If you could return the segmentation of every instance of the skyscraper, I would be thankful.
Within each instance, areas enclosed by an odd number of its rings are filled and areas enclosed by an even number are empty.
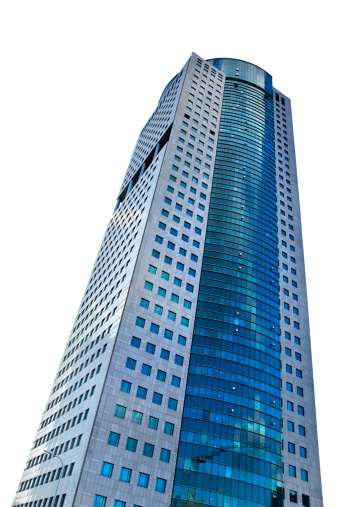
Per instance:
[[[170,81],[161,96],[157,108],[141,131],[67,344],[12,506],[51,507],[57,483],[56,506],[125,507],[170,506],[201,505],[217,507],[278,507],[296,504],[314,507],[323,506],[321,487],[305,276],[291,108],[290,100],[272,86],[272,76],[253,64],[233,59],[204,60],[194,52],[180,73]]]

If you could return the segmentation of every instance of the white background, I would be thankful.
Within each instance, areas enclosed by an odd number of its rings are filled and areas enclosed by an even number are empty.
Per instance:
[[[115,205],[115,200],[140,130],[156,106],[158,98],[169,80],[180,70],[193,51],[205,58],[230,57],[248,60],[273,74],[275,86],[292,99],[309,298],[318,424],[324,498],[327,507],[336,506],[337,460],[337,312],[337,136],[337,30],[332,2],[290,1],[148,1],[112,2],[114,1],[3,1],[0,12],[1,231],[1,411],[1,507],[11,504],[59,363],[106,227]]]

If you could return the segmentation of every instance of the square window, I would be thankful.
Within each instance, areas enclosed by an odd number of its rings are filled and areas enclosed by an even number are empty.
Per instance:
[[[161,405],[162,403],[163,395],[159,393],[154,392],[153,395],[152,401],[154,404]]]
[[[192,285],[188,283],[186,285],[186,290],[189,292],[193,293],[194,289],[193,285]]]
[[[166,372],[162,371],[163,370],[158,370],[157,373],[156,379],[160,381],[165,382],[166,376]]]
[[[166,463],[169,463],[170,461],[170,454],[171,454],[170,450],[169,450],[162,448],[161,449],[160,456],[160,460]]]
[[[175,294],[172,293],[171,296],[171,301],[175,302],[173,303],[178,303],[179,301],[179,296]]]
[[[158,334],[159,332],[159,326],[153,323],[151,323],[150,327],[150,331],[155,334]]]
[[[114,465],[110,463],[106,462],[103,462],[102,464],[101,471],[100,475],[111,478]]]
[[[144,328],[145,324],[145,319],[141,318],[142,317],[138,317],[136,318],[136,322],[135,324],[139,327]]]
[[[180,387],[181,378],[174,375],[172,375],[172,380],[171,385],[172,385],[178,388]]]
[[[136,360],[133,359],[128,357],[126,361],[126,368],[133,370],[135,370],[136,364]]]
[[[132,415],[131,421],[136,424],[138,424],[140,425],[142,421],[142,416],[144,415],[140,412],[133,410]]]
[[[177,262],[176,268],[180,270],[180,271],[184,271],[184,264],[180,262]]]
[[[140,305],[142,307],[148,309],[149,305],[149,301],[143,298],[141,298]]]
[[[175,248],[175,244],[169,241],[168,240],[167,246],[169,249],[174,250]]]
[[[157,478],[156,480],[155,491],[162,493],[165,493],[166,485],[166,481],[165,479]]]
[[[151,265],[149,265],[148,268],[148,272],[153,273],[151,274],[156,274],[157,268],[155,266]]]
[[[181,247],[180,246],[179,253],[180,254],[184,256],[186,256],[187,252],[186,250]]]
[[[168,317],[166,317],[170,320],[175,321],[176,319],[176,313],[173,312],[169,310],[168,313]]]
[[[105,507],[106,503],[107,497],[104,497],[99,495],[95,495],[93,506],[94,507]]]
[[[138,338],[133,336],[131,340],[131,346],[135,347],[136,348],[140,348],[141,340]]]
[[[157,250],[152,250],[152,256],[158,259],[160,256],[160,252],[156,251]]]
[[[182,283],[182,280],[176,277],[174,279],[174,285],[181,287]]]
[[[163,209],[162,210],[161,212],[162,216],[168,217],[169,216],[169,212],[167,210]]]
[[[126,450],[130,451],[131,452],[135,452],[136,450],[138,441],[136,439],[128,437],[127,439],[126,446]]]
[[[181,356],[176,354],[175,357],[175,364],[176,364],[180,366],[184,365],[183,364],[184,358]]]
[[[156,347],[154,344],[148,342],[146,345],[146,352],[147,352],[154,355]]]
[[[167,281],[169,280],[169,273],[168,273],[164,271],[162,271],[161,274],[161,278]]]
[[[183,306],[188,309],[191,309],[191,305],[192,305],[191,301],[185,299],[184,302]]]
[[[158,426],[159,419],[152,416],[149,416],[148,427],[149,428],[155,430],[157,430]]]
[[[123,482],[129,483],[130,482],[131,474],[132,470],[122,467],[121,466],[121,470],[119,480]]]
[[[118,447],[119,444],[120,434],[114,432],[110,432],[108,440],[108,444],[114,446]]]
[[[176,411],[177,409],[178,400],[171,398],[169,398],[168,403],[168,408],[172,410]]]
[[[137,485],[141,487],[146,488],[148,487],[149,477],[149,475],[140,472],[139,475]]]
[[[138,386],[137,392],[136,396],[141,399],[146,399],[147,393],[147,389],[140,386]]]
[[[164,262],[168,264],[169,265],[173,264],[172,263],[172,258],[168,256],[165,256]]]
[[[153,457],[154,449],[154,445],[147,443],[144,444],[143,455],[151,458]]]
[[[126,507],[126,503],[124,501],[116,500],[114,502],[114,507]]]
[[[124,392],[129,394],[131,389],[131,383],[124,380],[121,381],[120,391]]]
[[[173,336],[173,332],[167,329],[165,329],[164,333],[164,337],[169,340],[172,340]]]
[[[164,308],[160,306],[156,304],[155,303],[154,312],[160,315],[162,315],[163,309]]]
[[[186,346],[186,337],[185,337],[181,335],[179,335],[178,338],[178,343],[181,345]]]
[[[170,353],[169,351],[165,349],[161,349],[160,357],[163,359],[168,360],[169,360]]]
[[[147,376],[150,376],[151,374],[151,366],[143,363],[141,369],[141,373]]]
[[[166,290],[160,287],[158,289],[158,295],[162,296],[160,297],[165,297],[166,295]]]
[[[115,411],[114,415],[119,418],[124,419],[126,410],[126,407],[118,405],[116,405]]]

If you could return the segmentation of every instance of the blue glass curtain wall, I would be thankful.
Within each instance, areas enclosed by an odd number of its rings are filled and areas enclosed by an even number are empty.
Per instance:
[[[273,101],[271,95],[262,87],[234,79],[226,79],[221,120],[198,299],[174,486],[172,506],[183,507],[187,499],[194,500],[196,505],[224,507],[282,507],[282,442],[279,288],[275,160],[274,151]]]

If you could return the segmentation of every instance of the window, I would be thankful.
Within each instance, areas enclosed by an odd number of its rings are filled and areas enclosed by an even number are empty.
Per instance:
[[[301,479],[304,481],[308,482],[308,472],[305,470],[301,469]]]
[[[174,431],[174,424],[171,423],[166,421],[164,427],[164,433],[168,434],[169,435],[173,435]]]
[[[161,349],[160,357],[163,359],[168,360],[169,360],[170,353],[169,351],[165,349]]]
[[[169,463],[170,459],[170,450],[169,450],[162,448],[161,449],[160,456],[160,460],[164,462]]]
[[[295,444],[290,442],[288,442],[288,451],[293,454],[295,454]]]
[[[168,313],[168,319],[174,321],[176,320],[176,313],[173,312],[169,310]]]
[[[173,332],[167,329],[165,329],[164,333],[164,337],[169,340],[172,340],[173,336]]]
[[[182,280],[176,277],[174,279],[174,285],[181,287],[182,283]]]
[[[160,315],[162,315],[163,309],[164,308],[160,306],[156,304],[155,303],[154,312]]]
[[[171,385],[172,385],[179,388],[180,386],[181,378],[173,375],[172,378],[172,380]]]
[[[137,317],[136,320],[136,325],[142,328],[144,328],[145,324],[145,319],[141,318],[142,317]]]
[[[152,401],[154,404],[161,405],[162,403],[162,398],[163,398],[162,394],[154,392],[153,395],[153,397]]]
[[[287,363],[286,365],[286,372],[292,374],[292,366],[288,365]]]
[[[114,507],[126,507],[126,503],[124,501],[116,500],[114,502]]]
[[[108,440],[108,444],[111,445],[116,446],[116,448],[119,444],[120,434],[114,432],[110,432]]]
[[[166,225],[162,222],[159,222],[158,227],[163,230],[167,229],[166,228]]]
[[[305,410],[303,406],[299,406],[298,404],[298,414],[302,416],[306,415],[305,414]]]
[[[147,342],[146,348],[146,352],[150,353],[150,354],[154,355],[156,347],[154,344]]]
[[[136,364],[136,360],[133,359],[128,357],[126,361],[126,368],[133,370],[135,370]]]
[[[126,410],[126,407],[118,405],[116,405],[115,411],[114,415],[117,417],[124,419]]]
[[[151,374],[151,366],[143,363],[141,369],[141,373],[147,376],[150,376]]]
[[[188,283],[186,285],[186,290],[189,292],[193,293],[194,289],[193,285],[192,285]]]
[[[302,503],[303,507],[310,507],[310,497],[308,495],[304,494],[302,494]]]
[[[289,392],[293,392],[293,385],[291,383],[287,382],[286,383],[286,388]]]
[[[139,385],[137,391],[136,396],[141,399],[146,399],[147,393],[147,389],[140,386]]]
[[[298,378],[302,378],[302,371],[298,369],[296,369],[296,375]]]
[[[169,212],[167,210],[163,209],[162,208],[161,214],[166,217],[170,216],[169,215]]]
[[[131,340],[131,346],[135,347],[136,348],[140,348],[141,340],[138,338],[133,336]]]
[[[166,290],[160,287],[158,289],[158,295],[162,296],[160,297],[165,297],[166,295]]]
[[[161,274],[161,278],[167,281],[169,280],[169,273],[168,273],[164,271],[162,271]]]
[[[298,503],[297,494],[297,492],[290,490],[290,502],[293,503]]]
[[[176,268],[182,271],[184,270],[184,264],[180,262],[177,262]]]
[[[186,338],[184,336],[180,335],[178,337],[178,343],[181,345],[185,346],[186,344]]]
[[[140,306],[145,308],[148,309],[149,305],[149,301],[143,298],[141,298],[140,305]]]
[[[148,487],[149,477],[149,475],[148,474],[140,473],[139,474],[137,485],[141,487],[146,488]]]
[[[179,254],[185,256],[186,256],[187,252],[186,250],[181,247],[179,249]]]
[[[153,457],[154,449],[154,445],[147,443],[144,444],[143,455],[151,458]]]
[[[154,290],[153,289],[153,284],[148,281],[145,281],[144,288],[150,291]]]
[[[153,323],[151,323],[150,327],[150,331],[155,334],[158,334],[159,332],[159,326]]]
[[[304,393],[303,390],[304,389],[298,386],[297,387],[297,395],[303,397]]]
[[[107,498],[99,495],[95,495],[93,506],[94,507],[105,507],[106,502]]]
[[[172,410],[176,411],[177,409],[178,400],[171,398],[169,398],[168,403],[168,408]]]
[[[148,427],[149,428],[155,430],[157,430],[158,426],[159,419],[152,416],[149,416]]]
[[[114,465],[110,463],[104,462],[103,463],[101,468],[101,472],[100,475],[111,478],[112,474],[113,468]]]
[[[131,383],[124,380],[122,380],[121,383],[120,391],[124,392],[129,394],[130,393],[131,385],[132,385]]]
[[[287,408],[289,411],[293,411],[294,410],[294,406],[292,402],[288,401],[287,402]]]
[[[160,252],[156,251],[157,250],[152,250],[152,256],[158,259],[160,256]]]
[[[163,238],[157,235],[156,234],[155,241],[158,242],[160,244],[164,243],[163,242]]]
[[[295,466],[289,465],[289,476],[294,477],[296,477],[296,468]]]
[[[157,373],[156,379],[160,381],[165,382],[166,376],[166,372],[162,371],[163,370],[158,370]]]
[[[301,447],[299,448],[300,454],[300,456],[303,458],[307,458],[307,449],[303,447]]]
[[[121,466],[121,470],[119,480],[123,482],[129,483],[130,482],[131,474],[132,470],[122,467]]]
[[[301,354],[297,352],[295,354],[295,359],[299,361],[301,361]]]
[[[290,357],[291,357],[291,349],[287,348],[285,348],[285,354]]]
[[[299,435],[304,436],[306,436],[306,431],[304,426],[299,425]]]
[[[191,309],[191,305],[192,305],[191,301],[185,299],[183,305],[185,308],[190,309]]]
[[[166,485],[166,480],[159,478],[156,479],[155,491],[162,493],[165,493]]]
[[[287,427],[289,431],[294,432],[294,423],[290,421],[287,421]]]
[[[140,412],[133,410],[132,415],[131,421],[136,424],[138,424],[140,425],[142,421],[142,416],[144,415]]]
[[[184,358],[181,356],[176,354],[175,357],[175,364],[176,364],[180,366],[184,365],[183,364]]]

